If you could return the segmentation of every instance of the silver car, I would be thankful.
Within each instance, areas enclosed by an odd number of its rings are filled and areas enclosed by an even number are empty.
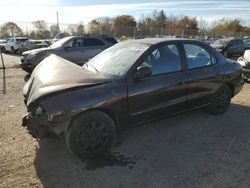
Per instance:
[[[74,36],[66,37],[54,43],[50,46],[46,48],[42,48],[28,51],[24,52],[21,56],[21,65],[22,69],[29,73],[33,71],[33,70],[40,62],[51,54],[55,54],[68,60],[78,65],[82,65],[90,59],[109,47],[113,45],[118,42],[114,38],[104,35],[85,35],[83,36]]]

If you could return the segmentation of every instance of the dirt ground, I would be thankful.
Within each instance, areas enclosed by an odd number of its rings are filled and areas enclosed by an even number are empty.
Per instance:
[[[24,84],[25,73],[20,69],[6,69],[6,79],[7,93],[2,95],[2,79],[3,73],[0,69],[0,76],[1,80],[0,91],[0,188],[7,187],[11,188],[20,187],[37,187],[54,188],[73,187],[90,188],[100,187],[104,188],[151,187],[219,187],[250,187],[250,89],[250,84],[245,84],[244,89],[233,100],[228,112],[221,116],[213,116],[202,110],[197,110],[175,116],[124,131],[119,135],[115,145],[109,153],[101,159],[93,161],[81,161],[69,154],[62,139],[48,138],[38,142],[29,135],[21,125],[21,119],[26,112],[21,91]]]

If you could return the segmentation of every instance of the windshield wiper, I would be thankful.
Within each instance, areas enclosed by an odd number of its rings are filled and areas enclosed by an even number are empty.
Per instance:
[[[98,72],[99,72],[94,66],[90,64],[91,67],[94,68],[95,71]]]

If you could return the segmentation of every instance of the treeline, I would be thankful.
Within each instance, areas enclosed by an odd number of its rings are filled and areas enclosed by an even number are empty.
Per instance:
[[[113,18],[107,17],[94,19],[85,25],[83,23],[75,24],[71,24],[62,30],[55,24],[49,26],[44,20],[40,20],[32,22],[33,28],[30,32],[24,32],[16,23],[10,22],[3,24],[0,28],[0,37],[5,38],[9,36],[27,36],[30,38],[39,39],[52,38],[56,36],[59,32],[63,32],[67,35],[97,34],[104,34],[119,37],[123,36],[130,37],[151,36],[168,35],[186,37],[191,37],[198,36],[202,37],[207,36],[235,36],[237,37],[250,35],[250,27],[241,26],[240,20],[236,19],[222,19],[217,21],[209,22],[203,19],[199,19],[186,16],[166,16],[165,10],[160,11],[154,10],[150,16],[142,16],[137,22],[134,17],[130,15],[120,15]]]

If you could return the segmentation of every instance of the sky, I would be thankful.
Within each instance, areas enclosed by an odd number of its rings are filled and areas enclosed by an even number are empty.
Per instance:
[[[167,15],[185,15],[193,17],[202,18],[209,21],[217,20],[223,18],[236,18],[241,19],[241,23],[246,26],[250,26],[250,0],[119,0],[121,1],[115,0],[0,0],[0,24],[9,21],[13,21],[19,24],[25,25],[37,20],[45,20],[48,24],[56,23],[56,12],[59,11],[59,20],[61,24],[76,24],[80,22],[86,24],[90,21],[95,18],[108,16],[113,17],[118,15],[127,14],[134,16],[138,20],[142,15],[146,16],[150,16],[150,15],[154,9],[165,11]]]

